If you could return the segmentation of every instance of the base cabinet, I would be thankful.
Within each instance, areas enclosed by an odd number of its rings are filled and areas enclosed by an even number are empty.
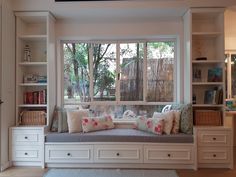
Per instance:
[[[233,168],[233,153],[232,134],[232,130],[231,128],[221,127],[198,127],[194,130],[196,130],[197,140],[198,138],[197,145],[198,163],[198,167],[203,168]]]
[[[44,169],[44,137],[45,127],[11,127],[10,130],[10,145],[11,149],[10,154],[10,159],[11,159],[14,166],[40,166]]]

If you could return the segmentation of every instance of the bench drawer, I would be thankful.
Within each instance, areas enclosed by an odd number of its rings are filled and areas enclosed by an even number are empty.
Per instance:
[[[230,131],[210,131],[204,130],[206,131],[198,131],[198,145],[201,146],[227,146],[231,145],[230,136]]]
[[[45,161],[49,163],[52,162],[60,163],[64,162],[69,163],[76,163],[74,162],[81,163],[88,163],[93,162],[93,145],[45,145]]]
[[[188,163],[193,163],[193,148],[190,146],[168,146],[164,146],[160,145],[156,146],[146,145],[148,146],[144,146],[144,163],[185,163],[190,164]]]
[[[230,161],[231,152],[230,154],[230,148],[225,147],[227,148],[221,147],[220,148],[214,147],[216,148],[210,147],[203,147],[198,149],[198,163],[209,163],[213,164],[218,163],[229,163]]]
[[[14,146],[12,150],[12,161],[41,161],[41,159],[43,155],[41,149],[41,147],[39,146]]]
[[[143,146],[141,145],[135,145],[131,144],[133,145],[95,145],[94,148],[94,152],[95,156],[94,161],[100,163],[142,163],[143,161]]]

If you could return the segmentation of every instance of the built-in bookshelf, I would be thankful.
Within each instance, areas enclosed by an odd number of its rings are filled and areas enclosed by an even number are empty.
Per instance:
[[[46,112],[46,124],[44,125],[49,125],[50,120],[56,100],[55,95],[55,54],[54,23],[54,19],[52,15],[48,12],[15,12],[16,20],[16,83],[16,126],[20,125],[20,116],[23,111],[41,111],[41,110]]]
[[[189,91],[186,91],[185,100],[187,102],[193,102],[193,116],[196,110],[212,110],[221,112],[222,126],[223,124],[224,115],[225,83],[225,79],[224,72],[225,74],[224,39],[224,8],[192,8],[186,13],[184,17],[185,31],[185,47],[186,51],[185,55],[185,59],[187,66],[189,63],[189,67],[185,71],[191,73],[191,76],[185,76],[185,87],[190,88]]]

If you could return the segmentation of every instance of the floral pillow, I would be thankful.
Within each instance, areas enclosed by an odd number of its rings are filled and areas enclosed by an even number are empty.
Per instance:
[[[83,132],[97,131],[98,130],[112,129],[114,128],[114,124],[112,119],[110,115],[102,117],[84,117],[82,120],[82,126]]]
[[[164,121],[163,120],[159,120],[151,118],[146,118],[142,116],[139,116],[136,120],[135,124],[135,128],[139,130],[145,131],[160,135],[160,133],[161,135],[163,131],[163,127]]]
[[[153,117],[153,119],[161,120],[165,121],[164,122],[163,132],[168,135],[172,133],[171,132],[173,125],[174,117],[174,113],[173,111],[169,111],[169,112],[160,113],[158,112],[154,112]]]

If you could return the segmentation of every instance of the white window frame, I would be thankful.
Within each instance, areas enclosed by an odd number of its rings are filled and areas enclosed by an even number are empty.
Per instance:
[[[57,103],[59,106],[70,105],[159,105],[170,104],[175,102],[179,102],[181,100],[177,100],[179,97],[181,88],[177,88],[177,84],[180,82],[176,79],[180,79],[177,73],[181,72],[180,71],[180,66],[179,61],[180,63],[179,52],[179,44],[178,37],[172,36],[167,36],[163,38],[162,37],[158,38],[147,39],[143,40],[144,39],[126,40],[77,40],[61,39],[57,41],[58,46],[57,55],[60,62],[57,62],[58,74],[57,85],[58,91],[57,89],[57,94],[58,98]],[[116,95],[116,101],[94,101],[93,98],[93,62],[90,61],[90,83],[89,94],[90,92],[91,102],[77,102],[65,104],[64,101],[64,61],[63,44],[67,42],[69,43],[73,42],[80,43],[88,43],[92,44],[97,43],[105,44],[110,43],[116,44],[117,51],[116,54],[116,79],[115,83]],[[146,102],[147,86],[147,42],[165,42],[170,41],[175,43],[174,50],[174,68],[173,77],[174,87],[173,98],[173,102]],[[144,43],[144,47],[143,78],[143,86],[144,84],[143,93],[143,101],[120,101],[120,82],[117,77],[120,70],[120,47],[119,47],[121,43]],[[89,59],[93,61],[93,52],[91,47],[89,50]]]

